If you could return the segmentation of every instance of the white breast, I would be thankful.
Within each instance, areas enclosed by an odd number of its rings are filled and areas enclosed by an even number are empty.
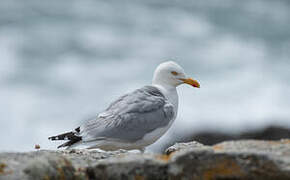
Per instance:
[[[164,88],[163,86],[155,85],[154,86],[156,87],[162,92],[169,101],[169,102],[173,104],[174,108],[174,116],[172,119],[168,124],[168,125],[161,128],[156,129],[153,131],[145,135],[141,141],[143,142],[137,142],[142,144],[146,144],[146,146],[151,144],[158,140],[162,135],[164,135],[171,126],[174,121],[176,118],[178,110],[178,95],[176,89],[177,88]]]
[[[174,107],[175,115],[177,115],[178,109],[178,96],[176,88],[171,86],[166,87],[159,85],[154,85],[156,84],[152,85],[159,89]]]

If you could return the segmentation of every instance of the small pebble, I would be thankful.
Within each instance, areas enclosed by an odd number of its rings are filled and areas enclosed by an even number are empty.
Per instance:
[[[36,149],[40,149],[40,145],[38,144],[36,144],[34,148]]]

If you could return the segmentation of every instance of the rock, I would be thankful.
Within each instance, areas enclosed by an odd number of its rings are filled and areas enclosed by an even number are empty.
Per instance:
[[[34,152],[20,153],[0,153],[0,179],[85,179],[132,179],[136,180],[151,179],[194,179],[198,180],[229,179],[264,179],[290,179],[290,140],[284,140],[276,141],[260,141],[254,140],[228,141],[212,146],[205,146],[197,142],[183,143],[179,143],[167,149],[165,154],[148,154],[134,153],[125,151],[105,152],[101,152],[94,150],[68,150],[56,151],[38,150]]]
[[[181,132],[174,132],[175,136],[170,139],[169,141],[158,148],[154,151],[158,151],[162,152],[170,146],[175,142],[182,142],[197,141],[200,143],[207,145],[213,145],[222,142],[227,141],[251,139],[254,140],[279,140],[285,138],[289,138],[290,136],[290,128],[272,125],[269,125],[271,126],[252,128],[254,129],[249,129],[237,132],[229,131],[223,131],[216,129],[200,131],[196,132],[197,131],[187,132],[189,133]]]
[[[191,142],[187,143],[177,143],[165,150],[165,153],[168,155],[173,152],[178,151],[184,149],[189,149],[187,150],[192,149],[202,148],[207,147],[202,144],[198,142],[194,141]]]
[[[184,147],[175,152],[171,158],[172,163],[171,166],[184,167],[177,173],[179,177],[185,177],[188,179],[242,179],[286,179],[290,179],[290,140],[272,141],[244,140],[246,141],[230,141],[207,147],[202,149],[194,147]]]

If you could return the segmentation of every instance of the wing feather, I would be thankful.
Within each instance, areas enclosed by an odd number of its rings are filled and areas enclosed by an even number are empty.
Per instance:
[[[173,106],[167,99],[156,87],[150,86],[146,86],[133,92],[125,95],[121,97],[111,104],[104,112],[100,114],[94,119],[88,121],[80,128],[83,141],[88,141],[100,137],[119,139],[126,141],[135,141],[140,139],[149,132],[150,132],[158,128],[166,126],[171,121],[174,116],[174,110]]]

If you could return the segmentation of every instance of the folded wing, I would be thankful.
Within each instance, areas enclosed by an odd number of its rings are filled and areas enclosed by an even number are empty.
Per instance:
[[[173,106],[160,91],[156,87],[152,86],[145,86],[144,88],[138,89],[131,93],[125,95],[121,97],[111,104],[104,112],[100,114],[95,118],[90,120],[83,124],[80,128],[80,134],[83,142],[89,141],[93,141],[102,138],[107,139],[105,138],[119,139],[122,141],[130,141],[128,142],[136,141],[141,139],[148,133],[158,128],[165,127],[171,121],[174,116],[174,110]]]

